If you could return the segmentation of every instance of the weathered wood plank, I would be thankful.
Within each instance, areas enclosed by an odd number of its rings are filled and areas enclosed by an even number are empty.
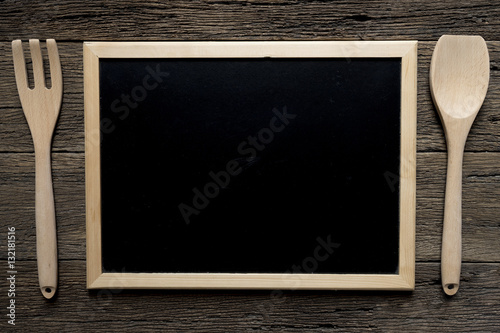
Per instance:
[[[354,332],[367,331],[392,332],[450,331],[469,332],[500,332],[500,206],[497,201],[500,196],[500,115],[500,40],[500,6],[494,1],[371,1],[361,2],[312,0],[283,1],[241,0],[148,1],[24,1],[0,0],[0,178],[0,262],[5,262],[5,227],[15,225],[18,230],[18,272],[16,282],[17,330],[105,332],[144,331],[235,332],[258,331],[287,332]],[[284,297],[272,298],[269,291],[86,291],[85,286],[85,229],[82,40],[290,40],[294,39],[319,40],[419,40],[417,175],[417,245],[416,289],[414,293],[285,291]],[[452,298],[447,298],[441,290],[439,267],[446,161],[444,136],[430,97],[428,82],[429,61],[436,41],[441,34],[481,34],[488,42],[491,61],[491,80],[487,98],[470,133],[464,161],[464,262],[460,292]],[[59,241],[60,288],[56,299],[52,302],[44,300],[37,288],[34,211],[34,161],[32,142],[20,105],[14,81],[10,41],[17,38],[54,38],[58,40],[65,86],[63,105],[54,140],[53,166]],[[2,277],[0,284],[0,302],[6,302],[7,281]],[[0,324],[0,332],[7,326],[5,318]]]
[[[500,172],[498,168],[500,164],[500,153],[466,153],[464,157],[462,211],[463,237],[463,261],[498,261],[500,256],[494,253],[500,250],[500,206],[497,201],[500,196]],[[440,260],[440,251],[444,206],[444,196],[447,159],[445,153],[417,153],[417,216],[416,251],[418,260]]]
[[[83,101],[82,43],[59,43],[59,44],[64,81],[64,94],[63,103],[54,137],[53,147],[54,151],[84,152]],[[4,97],[0,102],[0,152],[33,152],[33,147],[28,127],[23,115],[15,84],[11,54],[10,43],[0,43],[0,77],[4,78],[0,83],[0,89]],[[500,42],[488,42],[490,56],[492,60],[490,86],[485,102],[471,130],[466,147],[466,151],[500,151],[500,117],[498,113],[500,106],[500,71],[498,66],[500,59]],[[424,42],[419,44],[418,101],[418,138],[417,147],[418,151],[446,151],[445,142],[442,128],[437,114],[431,100],[428,81],[428,72],[431,55],[435,42]]]
[[[500,262],[500,206],[497,201],[500,196],[500,153],[466,153],[464,160],[463,201],[463,251],[464,261],[475,262],[485,261],[490,262]],[[85,220],[84,155],[80,153],[54,153],[53,158],[53,178],[58,229],[59,255],[61,259],[85,259]],[[0,230],[4,230],[8,226],[18,227],[19,239],[23,244],[19,249],[20,259],[36,259],[35,248],[34,200],[34,154],[9,153],[0,155],[0,202],[2,206],[0,213]],[[442,153],[417,153],[417,233],[416,237],[417,261],[440,260],[440,251],[444,198],[446,163],[446,155]],[[0,258],[4,258],[5,253],[0,253]],[[387,170],[397,174],[397,170]]]
[[[115,290],[89,291],[85,290],[85,261],[79,260],[60,262],[60,286],[54,302],[47,301],[39,295],[35,261],[18,262],[16,281],[16,328],[36,327],[40,331],[101,331],[110,332],[130,330],[143,332],[156,331],[223,332],[267,331],[276,332],[355,332],[371,330],[379,332],[399,332],[402,326],[408,332],[430,331],[434,329],[444,329],[463,332],[497,332],[500,328],[500,264],[463,264],[461,290],[454,298],[447,298],[441,290],[438,263],[418,263],[416,267],[416,289],[413,293],[394,292],[285,291],[271,295],[271,291],[193,291]]]
[[[2,232],[12,225],[16,228],[18,247],[17,255],[19,259],[36,259],[35,198],[35,173],[34,154],[13,154],[0,154],[0,228]],[[68,153],[53,154],[52,168],[58,238],[59,259],[81,258],[85,256],[85,191],[84,156],[81,152],[76,154]],[[1,252],[0,258],[6,259],[6,252]]]
[[[0,29],[0,39],[5,41],[15,38],[43,38],[47,36],[62,40],[102,39],[109,40],[125,39],[130,40],[187,39],[191,40],[208,39],[306,39],[318,38],[353,39],[410,39],[433,40],[453,29],[454,34],[479,34],[490,40],[498,37],[497,30],[500,20],[500,7],[494,2],[486,0],[471,1],[437,1],[427,0],[416,3],[412,1],[369,1],[361,3],[346,1],[319,1],[206,0],[186,1],[178,0],[159,2],[115,1],[20,1],[8,0],[0,2],[0,15],[3,19]]]

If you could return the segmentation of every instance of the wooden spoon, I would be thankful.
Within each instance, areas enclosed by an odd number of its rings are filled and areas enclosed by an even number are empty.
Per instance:
[[[433,52],[430,69],[430,87],[433,100],[441,119],[444,129],[447,143],[448,159],[445,199],[441,265],[442,285],[446,294],[453,295],[458,291],[460,279],[461,261],[461,232],[462,170],[463,154],[466,140],[472,124],[485,98],[489,81],[489,57],[486,44],[481,36],[456,36],[444,35],[439,39]]]

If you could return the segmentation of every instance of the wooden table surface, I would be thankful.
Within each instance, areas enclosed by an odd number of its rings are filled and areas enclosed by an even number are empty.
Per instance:
[[[379,331],[384,332],[417,331],[500,332],[500,4],[496,1],[357,1],[266,1],[262,0],[128,1],[22,1],[0,0],[0,281],[0,331],[7,327],[7,227],[16,227],[16,329],[41,331],[153,331],[242,332],[246,331],[313,332]],[[111,41],[113,40],[419,40],[416,247],[416,287],[414,292],[285,291],[282,297],[272,297],[269,291],[87,291],[85,281],[85,227],[83,85],[82,41]],[[440,289],[440,252],[446,167],[445,140],[439,119],[431,100],[428,81],[429,61],[435,43],[442,34],[476,34],[485,37],[490,52],[491,74],[488,95],[469,135],[464,160],[463,183],[463,258],[461,288],[456,296],[449,298]],[[53,142],[53,173],[59,244],[59,292],[54,300],[46,301],[38,289],[35,246],[34,177],[34,157],[32,141],[16,90],[11,52],[11,40],[55,38],[58,42],[65,85],[63,103]],[[138,226],[137,252],[147,239]]]

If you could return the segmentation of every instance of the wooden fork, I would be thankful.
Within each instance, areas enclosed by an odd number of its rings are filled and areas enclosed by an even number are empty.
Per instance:
[[[57,245],[55,212],[51,171],[51,143],[54,129],[59,113],[62,100],[62,75],[57,46],[54,39],[47,39],[46,42],[50,64],[51,88],[47,88],[45,84],[44,70],[39,40],[31,39],[29,42],[33,67],[34,89],[29,89],[24,55],[21,40],[13,40],[12,47],[16,82],[23,110],[28,123],[33,140],[35,153],[35,189],[36,235],[38,274],[41,291],[45,298],[49,299],[54,296],[57,286]]]

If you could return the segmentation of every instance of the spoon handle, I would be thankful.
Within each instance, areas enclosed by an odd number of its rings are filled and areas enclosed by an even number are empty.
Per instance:
[[[45,298],[49,299],[53,297],[56,291],[57,285],[57,272],[58,268],[57,261],[57,245],[56,230],[55,211],[53,191],[51,171],[50,152],[50,145],[47,147],[35,148],[35,183],[35,191],[36,195],[35,202],[36,224],[36,234],[37,256],[39,283],[41,291]]]
[[[448,162],[446,183],[444,216],[441,263],[442,286],[446,294],[453,295],[457,292],[459,288],[461,267],[462,233],[462,172],[462,167],[464,147],[464,143],[453,141],[448,146]]]

